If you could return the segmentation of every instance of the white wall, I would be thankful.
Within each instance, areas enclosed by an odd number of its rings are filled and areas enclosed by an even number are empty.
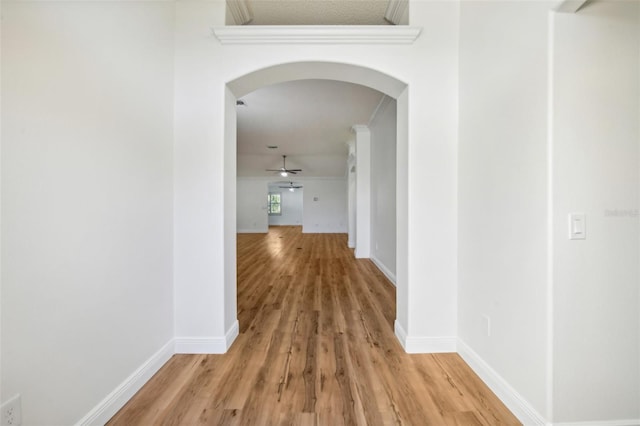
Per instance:
[[[174,266],[176,337],[196,338],[201,342],[208,342],[213,345],[194,346],[193,350],[209,350],[233,328],[233,322],[225,316],[225,295],[230,293],[236,282],[225,289],[225,270],[232,268],[231,262],[224,263],[225,248],[224,231],[225,204],[221,197],[225,190],[225,153],[231,151],[223,149],[225,122],[225,84],[216,84],[210,71],[222,65],[212,52],[211,26],[224,20],[224,2],[209,2],[205,5],[198,2],[176,3],[175,63],[174,168],[175,177]]]
[[[167,2],[2,2],[2,296],[2,366],[1,389],[3,400],[21,392],[23,424],[74,424],[173,338],[172,235],[173,186],[172,177],[173,66],[174,6]]]
[[[459,185],[458,199],[459,217],[459,350],[528,423],[589,423],[634,424],[640,421],[640,375],[638,283],[639,233],[638,215],[639,73],[639,19],[638,2],[591,2],[576,14],[549,14],[551,4],[528,2],[463,2],[461,7]],[[568,241],[568,215],[571,211],[587,213],[587,241]]]
[[[355,185],[356,189],[355,208],[356,217],[355,221],[356,229],[356,240],[354,254],[356,258],[370,258],[371,250],[371,186],[372,182],[371,169],[371,133],[367,125],[354,125],[351,130],[355,133]]]
[[[347,193],[348,237],[348,248],[355,248],[356,240],[356,191],[355,152],[355,141],[348,142],[349,150],[349,154],[347,160],[347,186],[348,188]]]
[[[273,215],[268,217],[269,225],[302,225],[303,221],[303,194],[304,188],[293,189],[295,190],[293,192],[288,189],[278,187],[281,185],[269,185],[269,192],[281,193],[281,215]]]
[[[460,52],[460,100],[459,181],[459,259],[459,338],[474,351],[541,413],[546,411],[546,308],[546,119],[547,19],[549,4],[542,2],[478,2],[462,2]],[[485,316],[489,318],[491,331],[488,336]]]
[[[304,181],[304,187],[303,202],[304,206],[303,219],[303,233],[347,233],[347,183],[346,179],[318,179],[316,180]]]
[[[303,232],[320,233],[335,233],[346,232],[347,216],[347,210],[346,179],[338,178],[311,178],[300,177],[295,180],[304,186],[303,190],[292,193],[285,189],[278,189],[282,194],[285,202],[292,201],[295,211],[290,216],[285,214],[285,222],[276,224],[298,224],[303,226]],[[268,217],[266,202],[269,184],[273,182],[273,178],[257,177],[242,177],[237,179],[237,232],[247,232],[266,233],[271,220],[277,216]],[[314,196],[318,197],[318,201],[313,201]]]
[[[371,135],[371,258],[394,282],[396,270],[396,130],[397,112],[396,101],[385,96],[369,125]]]
[[[237,179],[237,232],[243,233],[244,232],[253,233],[251,232],[264,233],[268,232],[269,222],[267,204],[268,182],[262,179]]]
[[[639,102],[640,11],[638,2],[593,2],[576,14],[558,14],[555,18],[554,38],[553,157],[553,183],[554,305],[554,422],[566,422],[634,419],[640,423],[640,348],[638,314],[639,273],[638,268],[640,226],[639,221]],[[569,212],[584,212],[587,217],[587,239],[578,241],[568,239],[568,217]]]
[[[399,328],[404,334],[403,343],[411,350],[453,350],[455,346],[456,320],[456,183],[458,5],[454,2],[417,2],[410,10],[412,24],[427,28],[415,43],[406,45],[292,44],[269,44],[225,45],[210,37],[212,26],[224,24],[224,2],[178,2],[176,6],[176,75],[175,168],[176,178],[175,243],[176,335],[217,339],[226,335],[233,325],[222,313],[224,297],[234,284],[224,282],[225,256],[232,256],[233,248],[222,243],[223,219],[228,208],[235,215],[235,205],[222,205],[214,195],[222,192],[224,183],[224,151],[235,148],[235,140],[225,137],[225,114],[234,112],[225,108],[225,86],[228,82],[235,96],[244,95],[251,84],[240,78],[255,71],[276,65],[309,60],[348,64],[376,71],[341,74],[346,79],[371,79],[377,72],[393,76],[382,84],[412,105],[406,109],[408,128],[402,130],[410,142],[404,150],[410,203],[398,211],[398,221],[405,223],[409,232],[401,232],[407,256],[404,273],[398,277],[399,316]],[[293,66],[288,72],[261,74],[263,83],[279,81],[289,76],[300,78],[300,67]],[[310,187],[305,186],[305,197],[314,195]],[[319,67],[307,70],[308,75],[319,72]],[[403,94],[406,87],[415,95]],[[309,211],[305,205],[305,220]]]

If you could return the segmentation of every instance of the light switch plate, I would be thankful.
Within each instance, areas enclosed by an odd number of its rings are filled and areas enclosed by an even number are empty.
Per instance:
[[[586,239],[586,214],[582,213],[569,213],[569,240],[582,240]]]

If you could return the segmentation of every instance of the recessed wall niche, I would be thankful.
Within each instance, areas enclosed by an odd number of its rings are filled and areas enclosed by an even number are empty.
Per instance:
[[[274,25],[408,25],[408,18],[409,0],[226,0],[226,25],[253,25],[257,26]]]

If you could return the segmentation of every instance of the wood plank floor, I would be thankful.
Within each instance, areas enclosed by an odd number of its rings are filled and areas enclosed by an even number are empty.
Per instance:
[[[238,234],[238,313],[241,333],[226,355],[176,355],[110,420],[109,425],[329,425],[516,425],[520,423],[456,354],[414,355],[405,354],[393,333],[395,314],[395,288],[369,260],[355,259],[344,234],[302,234],[300,227],[272,227],[268,234]]]

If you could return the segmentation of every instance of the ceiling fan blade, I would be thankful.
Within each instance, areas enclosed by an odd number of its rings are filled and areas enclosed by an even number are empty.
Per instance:
[[[286,173],[297,174],[298,172],[302,172],[302,169],[287,169],[286,166],[286,155],[283,155],[283,167],[279,169],[265,169],[266,171],[275,172]]]

